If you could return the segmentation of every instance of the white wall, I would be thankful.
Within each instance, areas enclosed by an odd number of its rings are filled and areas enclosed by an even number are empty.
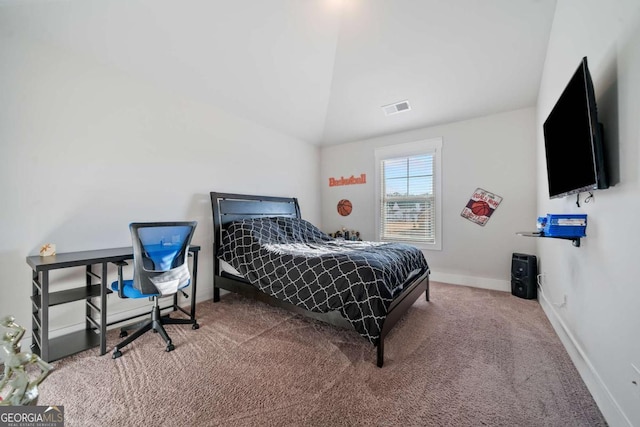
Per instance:
[[[322,223],[324,231],[333,232],[343,227],[359,230],[365,240],[375,240],[375,172],[374,151],[376,147],[403,143],[438,137],[443,137],[443,162],[442,169],[443,191],[443,242],[441,251],[424,251],[434,279],[454,283],[510,291],[510,265],[513,252],[535,254],[535,239],[515,235],[517,231],[535,231],[536,222],[535,109],[529,108],[481,118],[335,146],[323,147],[321,151],[321,165]],[[483,228],[459,215],[474,191],[479,187],[503,197],[503,201]],[[367,184],[329,187],[329,178],[357,176],[363,173],[367,175]],[[337,213],[336,204],[343,198],[351,200],[354,207],[351,215],[343,217]]]
[[[38,253],[39,246],[46,242],[56,243],[58,252],[130,246],[128,224],[133,221],[174,220],[193,219],[199,222],[193,242],[202,246],[199,268],[199,300],[212,296],[212,218],[209,191],[217,191],[299,197],[303,215],[309,220],[319,222],[318,174],[319,148],[264,128],[215,108],[172,94],[75,53],[9,35],[0,37],[0,181],[1,216],[0,231],[0,315],[13,314],[19,323],[30,329],[30,270],[24,258]],[[60,328],[83,325],[83,307],[71,304],[52,309],[52,335]],[[83,284],[81,272],[64,271],[54,275],[60,286]],[[119,301],[116,295],[109,296],[110,317],[131,307],[132,301]],[[111,269],[110,280],[115,280],[115,269]]]
[[[640,235],[640,223],[637,218],[640,207],[640,101],[640,3],[636,0],[558,0],[539,96],[537,115],[538,213],[586,213],[588,217],[587,235],[578,249],[565,241],[537,238],[544,293],[541,303],[611,426],[640,425],[640,385],[633,385],[632,381],[640,382],[640,372],[633,371],[631,363],[640,369],[640,268],[637,239]],[[583,56],[587,56],[596,92],[600,121],[604,124],[606,141],[615,187],[594,192],[594,200],[577,208],[574,196],[549,201],[542,129],[543,123]],[[566,295],[566,305],[559,307],[552,303],[560,303]]]

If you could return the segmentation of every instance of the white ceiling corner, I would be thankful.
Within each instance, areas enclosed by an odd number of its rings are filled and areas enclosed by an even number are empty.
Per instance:
[[[63,49],[79,52],[173,91],[177,91],[293,137],[315,144],[335,144],[535,105],[556,0],[392,0],[247,0],[241,1],[199,0],[6,0],[0,3],[0,22],[8,34],[44,40]],[[381,106],[408,99],[412,110],[386,117]]]

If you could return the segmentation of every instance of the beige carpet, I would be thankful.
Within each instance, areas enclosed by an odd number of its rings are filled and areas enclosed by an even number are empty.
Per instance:
[[[229,294],[223,295],[220,303],[205,302],[198,305],[199,330],[174,324],[167,329],[177,348],[168,354],[160,337],[150,332],[123,351],[123,357],[116,360],[93,349],[54,363],[56,369],[41,386],[40,405],[64,405],[66,426],[354,426],[597,426],[606,424],[592,398],[537,302],[517,298],[508,293],[432,283],[431,302],[419,299],[385,341],[385,367],[377,369],[375,349],[355,332],[302,318],[264,304]],[[119,340],[116,330],[107,335],[110,348]]]

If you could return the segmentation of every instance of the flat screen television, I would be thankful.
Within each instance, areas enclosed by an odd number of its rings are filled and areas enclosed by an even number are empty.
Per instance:
[[[543,125],[549,193],[551,199],[591,190],[608,188],[602,126],[598,121],[594,89],[586,58],[584,57],[579,66],[559,98]]]

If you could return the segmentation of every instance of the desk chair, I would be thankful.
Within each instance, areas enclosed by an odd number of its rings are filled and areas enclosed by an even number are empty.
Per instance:
[[[193,222],[167,222],[131,223],[130,228],[133,246],[133,280],[123,280],[123,266],[128,264],[124,262],[118,262],[118,280],[112,283],[111,288],[121,298],[148,298],[153,300],[151,318],[134,327],[139,328],[114,348],[112,358],[119,358],[122,354],[121,349],[149,330],[159,333],[167,344],[166,351],[171,351],[175,348],[163,326],[167,324],[192,324],[192,329],[200,328],[195,318],[195,313],[190,313],[190,319],[176,319],[160,313],[159,298],[174,296],[174,308],[178,308],[176,295],[179,291],[186,295],[182,289],[190,284],[191,278],[188,266],[188,249],[197,224],[194,220]],[[119,334],[121,338],[128,335],[124,327]]]

